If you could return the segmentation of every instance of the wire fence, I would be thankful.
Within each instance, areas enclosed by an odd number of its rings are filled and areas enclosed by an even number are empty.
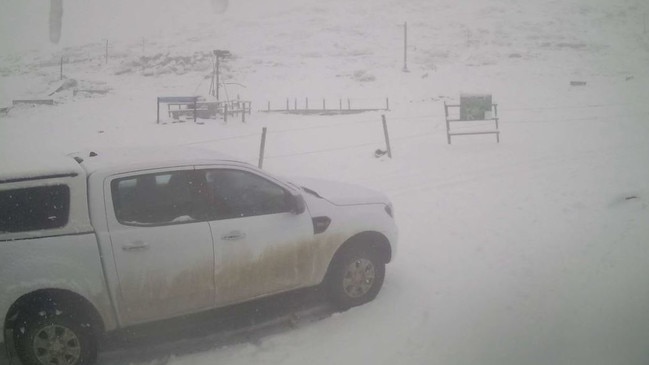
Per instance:
[[[631,117],[649,116],[649,110],[641,110],[629,113],[615,113],[608,115],[600,113],[602,108],[641,107],[645,105],[630,103],[622,103],[618,104],[601,104],[567,105],[540,107],[528,107],[498,108],[501,113],[524,111],[540,111],[577,110],[581,109],[598,111],[598,115],[569,118],[560,118],[528,119],[500,120],[501,124],[552,123],[560,123],[584,121],[599,122]],[[399,123],[406,123],[410,125],[418,125],[425,124],[433,126],[433,130],[424,131],[414,134],[393,137],[388,140],[395,142],[403,142],[432,136],[444,133],[444,113],[432,113],[430,114],[400,116],[390,115],[388,122],[392,124]],[[373,124],[380,125],[381,119],[377,117],[369,119],[353,120],[302,127],[268,130],[267,135],[283,135],[313,130],[326,130],[346,128],[353,126],[360,126],[366,124]],[[390,142],[377,139],[375,141],[358,143],[341,146],[286,153],[270,154],[263,158],[269,159],[278,159],[358,149],[370,146],[382,146]],[[261,130],[260,133],[250,133],[220,138],[208,139],[189,143],[185,145],[209,144],[237,140],[259,140],[262,135]],[[475,125],[459,126],[456,129],[473,128]]]
[[[389,110],[389,98],[329,98],[325,97],[321,98],[303,97],[288,97],[283,99],[278,99],[268,100],[264,106],[258,111],[275,112],[285,112],[332,111],[330,112],[338,111],[342,112],[347,111],[351,112],[369,110]]]

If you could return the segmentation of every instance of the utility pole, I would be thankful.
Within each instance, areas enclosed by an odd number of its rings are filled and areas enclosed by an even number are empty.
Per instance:
[[[403,72],[409,72],[407,66],[407,22],[404,22],[404,63]]]
[[[50,0],[49,26],[49,35],[51,43],[58,44],[61,37],[62,29],[63,4],[63,0]]]
[[[216,58],[216,69],[215,67],[216,73],[215,79],[216,81],[215,90],[216,100],[219,101],[219,97],[220,79],[220,57],[217,53]]]
[[[224,50],[214,50],[213,53],[216,59],[215,64],[213,80],[213,84],[211,88],[215,97],[216,95],[216,100],[218,101],[220,97],[219,93],[220,83],[220,62],[221,58],[227,57],[231,55],[230,51]]]

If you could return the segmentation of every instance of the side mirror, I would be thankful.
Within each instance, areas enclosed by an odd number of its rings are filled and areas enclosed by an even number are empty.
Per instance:
[[[290,206],[291,208],[291,212],[296,215],[299,215],[305,212],[306,208],[306,204],[304,199],[302,195],[298,193],[292,193],[289,197]]]

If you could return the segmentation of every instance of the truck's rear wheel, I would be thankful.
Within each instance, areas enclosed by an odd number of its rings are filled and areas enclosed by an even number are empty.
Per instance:
[[[21,360],[24,365],[88,365],[95,362],[97,354],[96,341],[90,328],[66,315],[57,311],[57,313],[47,314],[43,312],[32,314],[20,322],[14,330],[16,349]]]

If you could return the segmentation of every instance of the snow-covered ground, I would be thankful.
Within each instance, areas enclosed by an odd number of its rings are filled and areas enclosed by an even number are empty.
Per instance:
[[[264,168],[277,174],[315,176],[362,184],[387,193],[394,203],[401,234],[398,256],[388,267],[384,289],[373,303],[257,341],[143,362],[123,359],[131,365],[284,364],[607,364],[644,365],[649,363],[649,109],[649,3],[641,0],[490,1],[408,0],[345,1],[341,0],[232,0],[225,14],[213,14],[208,1],[66,1],[61,45],[47,45],[47,7],[41,0],[7,1],[0,8],[0,91],[0,107],[9,106],[14,99],[45,98],[60,85],[60,61],[63,56],[66,89],[53,94],[55,106],[15,107],[0,115],[0,163],[30,155],[62,153],[113,146],[194,144],[224,152],[256,164],[262,126],[268,128]],[[223,64],[228,96],[252,100],[254,112],[245,121],[200,120],[203,124],[156,122],[156,96],[208,94],[211,49],[229,49],[234,56]],[[492,136],[457,136],[447,145],[443,102],[457,102],[460,92],[492,93],[500,114],[501,143]],[[313,105],[335,105],[350,97],[353,105],[383,107],[388,96],[391,111],[339,116],[300,116],[264,113],[268,102],[278,108],[309,97]],[[381,114],[386,114],[394,158],[374,158],[374,149],[384,148]],[[408,72],[403,72],[403,23],[408,21]],[[109,61],[105,63],[106,39],[109,43]]]

